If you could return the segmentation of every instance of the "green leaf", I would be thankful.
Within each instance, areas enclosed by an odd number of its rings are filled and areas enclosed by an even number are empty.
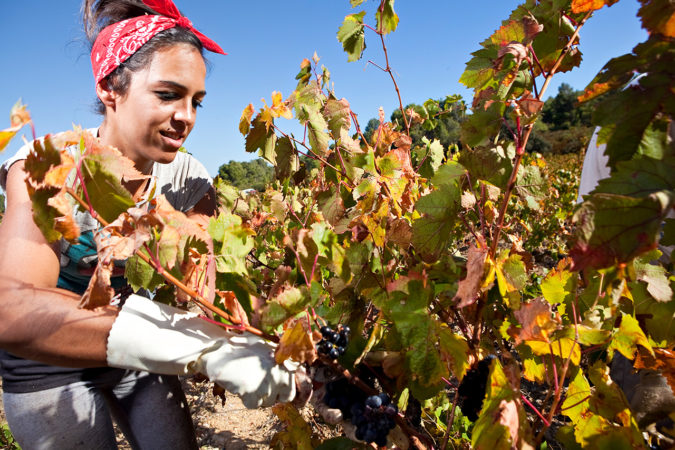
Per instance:
[[[329,137],[328,133],[324,130],[328,129],[328,125],[323,117],[318,110],[303,105],[302,109],[308,118],[307,127],[307,132],[312,150],[316,155],[323,156],[327,155]]]
[[[647,290],[655,300],[662,302],[667,302],[672,300],[673,294],[668,277],[668,275],[664,267],[659,265],[651,264],[651,261],[658,259],[658,254],[653,254],[656,252],[650,252],[649,254],[636,258],[634,262],[634,266],[636,274],[636,279],[647,284]]]
[[[651,339],[655,342],[658,347],[672,347],[675,342],[675,302],[671,301],[667,302],[657,302],[647,291],[647,287],[644,283],[637,282],[629,284],[630,291],[633,297],[633,302],[635,309],[635,314],[643,318],[646,331]]]
[[[301,288],[293,287],[285,290],[276,297],[270,300],[265,306],[262,312],[262,324],[265,331],[270,331],[288,319],[305,310],[308,306],[312,304],[311,300],[311,296],[305,285]]]
[[[419,172],[422,177],[428,178],[432,178],[443,162],[445,156],[443,147],[438,139],[431,141],[426,137],[422,137],[422,142],[426,145],[423,148],[417,147],[414,151],[418,164],[423,161],[423,162],[419,169]]]
[[[449,243],[453,235],[453,231],[458,218],[457,214],[460,208],[461,191],[455,184],[446,183],[439,186],[429,194],[419,199],[414,207],[422,216],[413,222],[413,237],[412,241],[415,248],[427,261],[436,261],[443,252],[447,251]]]
[[[247,152],[252,153],[259,149],[264,151],[267,146],[268,139],[269,140],[276,137],[272,128],[268,130],[265,123],[261,119],[259,114],[252,122],[252,127],[246,136],[245,149]],[[275,162],[273,158],[271,162]]]
[[[351,117],[350,113],[351,111],[349,103],[344,97],[342,100],[330,99],[325,104],[323,113],[328,122],[328,128],[331,132],[333,137],[336,139],[340,137],[342,130],[348,131],[351,126]]]
[[[574,269],[579,270],[589,266],[598,268],[605,267],[628,261],[655,246],[661,223],[673,202],[672,192],[657,192],[641,198],[610,194],[592,194],[574,215],[574,220],[577,224],[577,240],[574,247],[569,253],[574,260]]]
[[[376,18],[377,30],[381,31],[385,35],[396,30],[399,21],[399,17],[394,11],[394,0],[385,0],[378,9],[376,13]]]
[[[659,160],[644,156],[635,158],[629,161],[622,161],[617,164],[615,170],[609,178],[601,179],[593,192],[598,193],[619,194],[634,197],[644,197],[660,191],[675,191],[675,180],[672,176],[675,171],[675,157],[671,156]]]
[[[652,348],[637,320],[633,317],[626,314],[622,314],[621,323],[618,330],[614,333],[607,349],[608,354],[611,359],[615,350],[619,351],[623,355],[629,359],[633,359],[637,350],[637,345],[641,345],[653,354]]]
[[[138,291],[140,289],[145,289],[149,291],[154,291],[159,286],[164,283],[163,277],[157,273],[158,272],[136,255],[126,260],[125,269],[125,278],[134,291]]]
[[[564,402],[563,402],[561,410],[565,416],[569,417],[575,425],[585,420],[586,414],[590,407],[589,399],[592,393],[589,382],[585,377],[583,371],[577,370],[575,376],[569,384]]]
[[[365,10],[356,14],[347,15],[338,31],[337,36],[338,41],[342,43],[344,51],[348,54],[348,61],[351,62],[356,61],[361,58],[362,53],[366,47],[364,37],[363,18],[365,14]]]
[[[574,299],[578,278],[578,274],[564,269],[560,270],[552,269],[541,284],[541,290],[544,297],[550,304],[568,304]]]
[[[284,136],[277,140],[275,151],[276,156],[275,167],[275,174],[278,179],[283,181],[299,170],[300,162],[295,148],[289,137]]]
[[[461,125],[461,138],[462,142],[471,147],[488,144],[491,138],[497,135],[501,128],[503,115],[505,110],[505,105],[501,102],[493,102],[486,110],[480,109],[474,109],[474,112],[463,121]]]
[[[512,157],[515,156],[515,146],[510,142],[505,149],[501,144],[494,147],[480,147],[473,150],[466,150],[460,153],[459,161],[468,171],[471,175],[473,180],[479,179],[486,181],[504,190],[513,169]]]
[[[448,328],[437,323],[438,328],[437,332],[439,345],[442,359],[448,363],[452,375],[461,381],[469,366],[467,357],[468,353],[468,344],[463,338],[454,333]]]
[[[82,164],[81,168],[85,186],[92,206],[99,215],[108,222],[112,222],[123,212],[129,208],[135,206],[132,196],[127,189],[122,186],[120,178],[114,175],[107,170],[105,159],[99,160],[95,155],[85,159]]]
[[[228,213],[222,213],[216,218],[212,218],[207,229],[214,242],[214,252],[216,264],[216,271],[226,273],[230,272],[245,275],[248,273],[246,265],[246,257],[253,248],[254,242],[252,236],[254,233],[247,228],[242,227],[241,217]]]

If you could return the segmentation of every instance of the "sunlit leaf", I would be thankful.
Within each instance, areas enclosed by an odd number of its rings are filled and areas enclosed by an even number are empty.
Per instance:
[[[621,323],[619,327],[614,334],[607,349],[608,355],[612,356],[615,350],[620,352],[624,356],[629,359],[633,359],[638,345],[643,347],[653,354],[652,346],[650,344],[636,319],[631,316],[626,314],[622,314]]]
[[[363,18],[365,14],[365,10],[356,14],[347,15],[338,31],[337,38],[342,44],[345,51],[348,55],[348,61],[352,62],[360,59],[363,52],[366,46],[364,38]]]
[[[399,20],[398,16],[394,10],[394,0],[384,0],[378,8],[376,14],[376,19],[377,29],[385,35],[390,33],[396,30]]]
[[[306,328],[306,322],[298,320],[293,327],[287,328],[282,336],[278,346],[275,352],[275,360],[277,364],[282,364],[285,360],[290,359],[296,362],[312,364],[317,358],[317,352],[315,344],[311,338],[310,334]]]

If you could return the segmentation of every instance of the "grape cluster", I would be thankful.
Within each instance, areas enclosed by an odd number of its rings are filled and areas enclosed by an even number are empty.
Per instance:
[[[326,325],[326,326],[321,327],[320,331],[322,335],[322,338],[317,345],[318,352],[328,356],[332,359],[336,359],[344,354],[349,338],[350,330],[349,326],[343,325],[338,325],[338,331],[333,330],[332,328]]]
[[[364,403],[356,403],[351,406],[351,421],[356,427],[355,437],[360,440],[370,443],[374,443],[379,446],[386,446],[387,442],[387,436],[390,430],[396,427],[395,418],[398,413],[397,407],[392,403],[390,398],[385,392],[380,394],[367,397]]]
[[[489,355],[478,363],[475,368],[471,369],[466,373],[459,386],[457,394],[459,395],[458,403],[463,414],[472,421],[476,421],[484,400],[486,392],[487,380],[489,375],[491,362],[497,357],[494,355]]]
[[[391,401],[390,397],[385,393],[371,396],[367,396],[363,391],[352,385],[345,379],[340,379],[326,384],[326,392],[323,402],[331,408],[341,409],[344,420],[350,420],[352,424],[356,426],[355,437],[360,440],[367,442],[373,442],[380,446],[386,446],[387,436],[390,430],[396,426],[395,417],[398,413],[398,409]]]

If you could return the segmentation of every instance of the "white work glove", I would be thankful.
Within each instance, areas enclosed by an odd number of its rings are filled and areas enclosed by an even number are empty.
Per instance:
[[[248,408],[272,405],[276,403],[293,401],[295,394],[294,373],[298,365],[289,360],[282,365],[276,364],[273,353],[275,345],[249,333],[238,334],[206,321],[194,314],[132,294],[127,299],[112,327],[107,342],[107,364],[112,367],[146,371],[154,373],[180,375],[191,373],[201,373],[228,391],[240,396],[244,405]]]

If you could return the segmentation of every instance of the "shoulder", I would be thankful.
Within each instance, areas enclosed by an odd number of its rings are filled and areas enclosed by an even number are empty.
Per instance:
[[[193,207],[206,193],[210,188],[212,184],[212,180],[203,164],[190,154],[179,152],[171,163],[165,164],[156,163],[154,169],[154,173],[156,177],[157,193],[165,195],[170,203],[177,209],[182,211],[186,211]]]

